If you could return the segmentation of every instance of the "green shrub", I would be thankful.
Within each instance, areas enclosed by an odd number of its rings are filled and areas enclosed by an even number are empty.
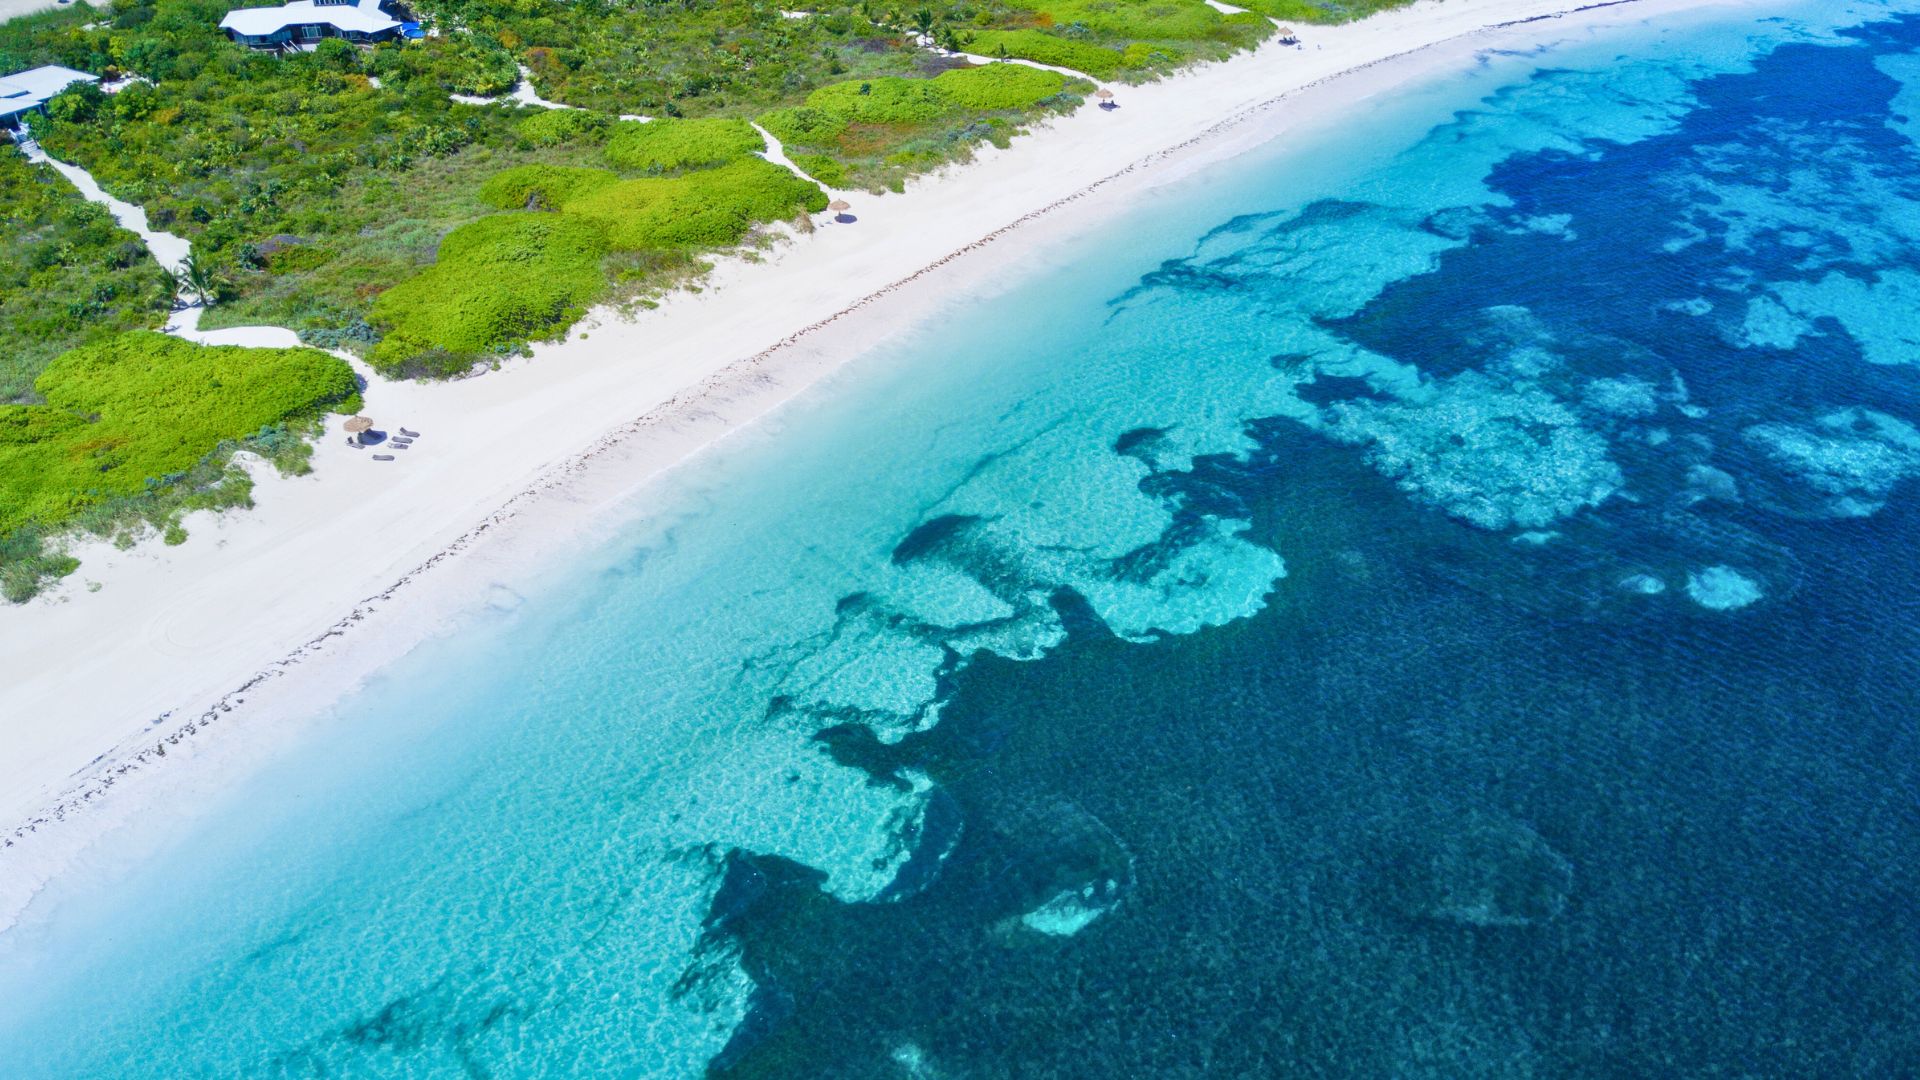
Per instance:
[[[358,394],[352,369],[339,359],[309,348],[263,349],[203,346],[150,331],[132,331],[69,351],[54,360],[34,383],[45,404],[0,406],[0,536],[28,527],[61,527],[87,506],[166,488],[220,446],[287,423],[312,417]]]
[[[803,106],[770,112],[760,117],[760,125],[784,143],[817,146],[831,145],[846,131],[848,124],[846,118],[822,108]]]
[[[1188,59],[1185,53],[1170,45],[1141,42],[1134,42],[1122,52],[1122,67],[1129,70],[1164,70],[1178,66]]]
[[[382,294],[373,304],[373,322],[386,334],[372,351],[371,361],[383,370],[403,374],[451,374],[465,370],[485,352],[560,333],[606,293],[609,284],[604,262],[609,253],[674,255],[736,243],[754,223],[790,219],[798,210],[824,210],[828,198],[817,186],[755,156],[715,168],[621,181],[605,170],[536,166],[512,169],[489,180],[484,187],[493,205],[523,205],[536,198],[558,212],[497,214],[456,229],[443,240],[434,266]]]
[[[664,119],[647,122],[622,122],[615,130],[606,148],[607,159],[618,168],[656,174],[717,166],[765,150],[765,140],[746,120],[709,118],[686,120]]]
[[[1201,40],[1213,37],[1224,18],[1223,14],[1199,0],[1025,0],[1014,5],[1048,17],[1056,27],[1080,26],[1091,32],[1134,40]]]
[[[1013,64],[991,64],[949,70],[931,79],[896,78],[846,81],[814,90],[804,108],[780,110],[762,116],[761,124],[783,141],[797,164],[833,187],[860,186],[872,190],[902,190],[906,176],[969,158],[974,144],[985,139],[1003,147],[1019,129],[1017,123],[1034,110],[1066,108],[1080,101],[1066,91],[1089,85],[1053,71]],[[824,156],[834,159],[840,168],[815,170]]]
[[[602,114],[581,109],[551,109],[538,111],[515,124],[515,133],[537,146],[553,146],[571,142],[598,142],[604,140],[613,127],[612,119]]]
[[[754,157],[714,169],[696,171],[669,178],[640,178],[589,191],[563,205],[567,216],[590,221],[606,235],[612,248],[631,251],[722,247],[737,242],[754,223],[789,219],[800,210],[819,211],[828,201],[823,191],[785,169]]]
[[[513,55],[491,37],[464,33],[441,39],[446,55],[441,66],[443,86],[451,92],[483,97],[493,97],[509,91],[520,81],[519,66]]]
[[[1068,79],[1059,73],[1015,64],[995,64],[947,71],[931,81],[945,99],[960,107],[979,110],[1023,110],[1034,106],[1065,88]]]
[[[807,105],[830,113],[846,121],[865,124],[912,124],[934,119],[951,110],[954,102],[934,85],[935,80],[887,77],[868,80],[842,82],[822,87],[808,95]]]
[[[805,153],[793,153],[788,157],[796,166],[822,184],[835,188],[845,187],[850,180],[845,167],[839,160],[825,154]]]
[[[1311,0],[1249,0],[1244,6],[1260,14],[1284,20],[1328,24],[1337,24],[1359,19],[1379,11],[1401,6],[1411,0],[1328,0],[1322,3]]]
[[[1111,78],[1124,63],[1121,51],[1030,29],[1014,30],[991,30],[978,32],[966,51],[979,55],[1006,56],[1074,69],[1099,78]]]
[[[482,184],[478,196],[483,203],[498,209],[555,209],[579,195],[617,182],[618,178],[612,171],[598,168],[531,164],[508,169],[495,175]]]
[[[372,322],[386,333],[369,358],[381,369],[402,374],[449,374],[465,370],[480,353],[501,346],[551,335],[571,324],[603,291],[607,282],[600,263],[607,247],[600,230],[589,222],[565,214],[523,213],[493,215],[456,229],[443,240],[435,265],[379,295],[372,307]]]
[[[0,141],[0,402],[18,400],[30,394],[35,376],[56,356],[80,344],[129,329],[155,327],[163,322],[175,289],[136,235],[118,226],[106,209],[90,203],[51,167],[29,163],[15,147]]]

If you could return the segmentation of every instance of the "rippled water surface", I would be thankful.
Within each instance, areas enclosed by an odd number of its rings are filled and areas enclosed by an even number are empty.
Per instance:
[[[1769,18],[1630,29],[1524,56],[1488,54],[1474,71],[1376,104],[1312,150],[1255,154],[1153,197],[1137,216],[1044,256],[1010,292],[960,303],[673,484],[621,541],[395,666],[288,756],[136,857],[100,858],[56,886],[0,944],[0,1074],[30,1076],[677,1075],[847,1077],[1916,1075],[1920,1068],[1920,193],[1920,16],[1827,4]]]

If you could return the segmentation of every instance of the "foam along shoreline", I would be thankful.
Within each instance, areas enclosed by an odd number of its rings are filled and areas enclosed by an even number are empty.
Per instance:
[[[1623,0],[1576,8],[1561,0],[1492,0],[1479,4],[1425,2],[1346,27],[1312,29],[1297,48],[1270,43],[1256,53],[1123,93],[1119,111],[1087,107],[965,167],[912,185],[906,194],[857,200],[857,226],[830,225],[756,260],[725,260],[700,293],[681,294],[630,322],[600,311],[564,341],[481,377],[437,385],[376,383],[366,405],[382,426],[425,432],[419,452],[376,465],[331,430],[316,449],[313,475],[285,479],[260,469],[253,510],[220,519],[193,514],[184,546],[83,547],[81,570],[46,598],[0,611],[0,650],[8,670],[0,696],[0,928],[82,847],[164,789],[217,790],[219,775],[268,753],[274,738],[194,738],[209,726],[283,732],[355,687],[387,662],[555,564],[558,553],[608,530],[645,482],[770,410],[950,296],[993,288],[1009,263],[1045,264],[1050,236],[1065,237],[1129,207],[1130,196],[1286,134],[1335,123],[1354,102],[1472,62],[1473,54],[1684,10],[1750,5],[1754,0]],[[202,759],[192,769],[148,767],[181,757]],[[1514,26],[1562,16],[1549,33]]]

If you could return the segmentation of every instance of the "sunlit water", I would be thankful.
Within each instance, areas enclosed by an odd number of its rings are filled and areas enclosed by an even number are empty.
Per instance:
[[[1920,1070],[1920,489],[1920,19],[1836,4],[1771,19],[1634,30],[1532,56],[1506,56],[1354,116],[1350,134],[1250,156],[1154,196],[1132,217],[1052,254],[1009,293],[957,305],[653,496],[656,514],[511,607],[402,661],[281,760],[124,866],[107,859],[53,887],[0,944],[0,1076],[1228,1076],[1911,1075]]]

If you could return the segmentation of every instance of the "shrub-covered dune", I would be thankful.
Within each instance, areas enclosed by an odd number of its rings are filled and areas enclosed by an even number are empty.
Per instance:
[[[158,326],[164,319],[174,292],[172,280],[157,266],[137,235],[118,226],[106,210],[89,202],[51,167],[29,163],[17,148],[0,140],[0,402],[23,400],[31,394],[34,377],[58,354],[77,345],[128,329]]]
[[[652,174],[677,172],[689,169],[716,166],[766,149],[764,140],[746,120],[712,118],[696,120],[620,123],[606,146],[607,158],[618,168]]]
[[[560,334],[612,288],[609,260],[639,256],[666,265],[739,242],[754,225],[826,208],[827,198],[818,186],[751,154],[765,144],[745,121],[656,121],[614,134],[607,157],[627,163],[649,162],[652,174],[624,179],[614,170],[579,166],[528,165],[505,170],[485,181],[479,200],[504,212],[458,228],[443,240],[434,266],[382,294],[373,305],[372,321],[385,332],[370,360],[385,371],[403,374],[455,374],[488,352]]]
[[[796,164],[831,185],[854,184],[874,190],[901,190],[906,176],[950,162],[966,160],[974,143],[986,141],[1003,146],[1029,117],[1050,108],[1069,109],[1083,102],[1074,91],[1091,90],[1091,85],[1051,71],[1011,63],[955,68],[928,80],[894,77],[836,83],[811,92],[803,105],[766,113],[760,124],[786,145]]]
[[[43,404],[0,406],[0,585],[12,600],[31,595],[43,575],[71,570],[71,564],[42,554],[41,537],[78,524],[109,534],[142,522],[178,530],[177,515],[188,509],[246,504],[246,474],[224,468],[233,449],[256,449],[287,471],[303,471],[310,448],[301,437],[328,409],[358,407],[357,381],[347,363],[317,350],[202,346],[150,331],[131,331],[69,351],[52,361],[34,382]]]

